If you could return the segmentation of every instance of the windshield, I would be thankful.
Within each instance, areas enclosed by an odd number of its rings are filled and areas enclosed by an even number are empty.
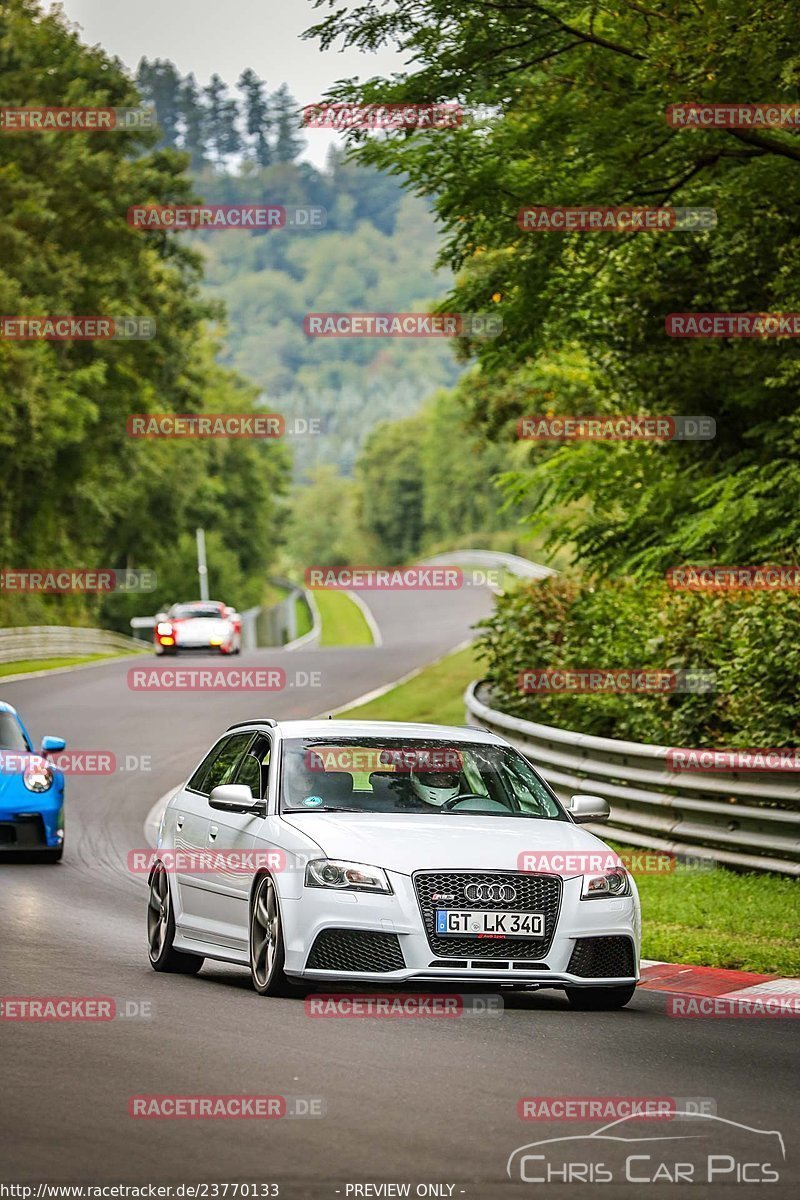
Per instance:
[[[479,814],[504,817],[569,820],[551,791],[525,759],[511,748],[480,742],[455,744],[436,740],[394,739],[290,739],[283,743],[280,794],[280,812],[434,813],[447,817]]]
[[[223,615],[219,608],[211,606],[207,607],[197,607],[185,605],[183,606],[177,606],[173,609],[171,614],[173,618],[178,619],[190,618],[207,619],[211,618],[218,619]]]
[[[21,729],[16,719],[12,714],[5,712],[0,712],[0,748],[21,752],[28,752],[30,748],[27,744]]]

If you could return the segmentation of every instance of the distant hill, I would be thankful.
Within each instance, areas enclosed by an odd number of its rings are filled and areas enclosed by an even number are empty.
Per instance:
[[[260,169],[248,165],[236,176],[205,171],[196,177],[197,189],[209,203],[265,202],[321,206],[328,212],[325,229],[300,232],[278,229],[265,234],[227,231],[192,236],[206,259],[205,290],[224,303],[229,317],[223,361],[246,375],[263,390],[265,406],[292,415],[321,417],[326,437],[298,440],[293,446],[296,473],[303,475],[315,464],[334,461],[348,474],[366,434],[377,422],[411,415],[437,387],[454,384],[461,371],[448,344],[420,339],[313,339],[303,332],[303,317],[312,311],[406,311],[423,309],[448,290],[448,274],[431,270],[437,248],[435,225],[425,202],[404,192],[397,180],[346,162],[333,153],[324,173],[305,163],[279,163]]]

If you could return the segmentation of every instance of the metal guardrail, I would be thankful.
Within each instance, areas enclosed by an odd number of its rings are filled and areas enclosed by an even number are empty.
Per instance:
[[[64,626],[0,627],[0,662],[4,663],[30,659],[45,659],[107,653],[114,650],[142,649],[140,641],[115,632],[101,629]]]
[[[505,571],[520,578],[532,580],[544,578],[557,573],[554,569],[510,553],[485,550],[457,549],[420,560],[420,565],[445,565],[472,566],[481,567],[487,570]]]
[[[630,845],[700,858],[743,869],[800,875],[800,779],[785,772],[676,772],[667,770],[668,747],[588,735],[510,716],[491,707],[489,685],[479,681],[471,683],[464,696],[469,724],[501,735],[537,767],[562,800],[578,792],[597,794],[609,802],[612,817],[606,824],[586,826],[594,833]]]

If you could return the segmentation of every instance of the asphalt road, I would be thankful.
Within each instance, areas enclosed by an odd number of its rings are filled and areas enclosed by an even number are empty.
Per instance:
[[[142,823],[154,800],[187,775],[214,737],[232,721],[254,715],[313,716],[396,678],[458,644],[491,603],[485,591],[366,595],[382,630],[384,646],[351,650],[257,651],[233,661],[238,665],[281,665],[293,680],[319,671],[321,686],[289,687],[261,702],[252,693],[165,695],[132,692],[125,683],[129,662],[0,686],[0,695],[19,707],[34,736],[62,734],[72,749],[111,749],[122,763],[149,754],[152,767],[68,782],[68,846],[62,865],[4,864],[0,868],[0,994],[7,996],[107,996],[151,1005],[151,1018],[77,1024],[0,1021],[0,1183],[171,1184],[208,1182],[277,1183],[284,1198],[403,1194],[352,1187],[391,1184],[434,1185],[452,1197],[532,1196],[542,1185],[509,1181],[505,1164],[513,1149],[540,1139],[591,1133],[600,1123],[523,1123],[516,1113],[520,1097],[605,1096],[707,1098],[726,1121],[783,1134],[787,1161],[775,1163],[774,1140],[717,1123],[708,1145],[734,1162],[766,1159],[779,1168],[781,1182],[768,1185],[770,1196],[798,1194],[796,1024],[782,1020],[679,1020],[666,1017],[664,996],[641,991],[624,1012],[607,1014],[573,1013],[560,993],[506,994],[502,1014],[449,1020],[313,1020],[301,1001],[258,998],[243,970],[207,962],[197,979],[156,975],[148,966],[144,930],[146,884],[126,871],[126,851],[143,844]],[[131,1094],[278,1094],[322,1101],[325,1116],[280,1120],[135,1120],[126,1115]],[[704,1184],[701,1176],[681,1194],[750,1197],[767,1186],[753,1182]],[[649,1161],[637,1163],[638,1179],[682,1159],[672,1143],[646,1143]],[[604,1196],[640,1197],[644,1183],[602,1183]],[[589,1194],[574,1178],[571,1186],[555,1183],[556,1195]],[[654,1125],[637,1123],[627,1137],[653,1136]],[[596,1147],[581,1150],[585,1163],[609,1157]],[[660,1183],[653,1195],[673,1194],[675,1184]]]

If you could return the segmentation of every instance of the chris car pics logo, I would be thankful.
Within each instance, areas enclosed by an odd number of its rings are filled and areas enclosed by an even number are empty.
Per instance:
[[[547,1138],[528,1143],[514,1150],[507,1160],[508,1178],[527,1184],[565,1183],[686,1184],[762,1184],[779,1182],[787,1157],[783,1137],[779,1130],[766,1130],[706,1112],[697,1111],[687,1106],[670,1114],[666,1127],[659,1114],[648,1116],[635,1112],[597,1128],[590,1133]]]

